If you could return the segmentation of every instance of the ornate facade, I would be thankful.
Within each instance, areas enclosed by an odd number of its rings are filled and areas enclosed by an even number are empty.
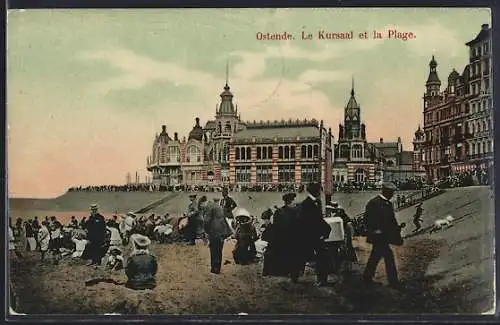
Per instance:
[[[491,31],[485,23],[476,38],[466,44],[470,47],[470,62],[460,75],[455,69],[449,74],[446,87],[441,91],[441,83],[437,71],[437,63],[433,55],[429,65],[429,75],[426,84],[426,91],[423,97],[424,103],[424,143],[419,145],[424,150],[423,163],[429,180],[435,180],[455,174],[472,170],[491,168],[493,164],[493,132],[492,103],[491,96],[492,90],[490,79],[492,70],[491,63]]]
[[[315,181],[321,181],[328,195],[332,185],[332,137],[331,129],[326,129],[322,121],[313,120],[242,122],[238,113],[237,105],[233,104],[233,96],[227,83],[220,95],[221,101],[216,107],[215,119],[208,121],[202,129],[198,118],[187,140],[179,140],[176,133],[172,140],[163,125],[161,133],[155,137],[152,153],[147,160],[147,167],[153,176],[153,183],[167,185],[232,185],[236,186],[275,185],[279,184],[300,185]]]

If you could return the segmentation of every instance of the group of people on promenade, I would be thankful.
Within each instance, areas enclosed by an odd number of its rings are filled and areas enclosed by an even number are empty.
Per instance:
[[[227,188],[223,189],[222,196],[209,201],[204,194],[199,198],[194,194],[190,194],[190,202],[184,216],[175,226],[188,245],[195,245],[199,242],[208,243],[211,263],[210,273],[221,274],[223,246],[228,238],[236,239],[233,255],[236,264],[248,264],[256,261],[256,242],[260,240],[267,243],[264,255],[263,276],[285,276],[297,283],[307,264],[316,266],[317,286],[327,286],[328,275],[340,271],[340,261],[344,261],[348,272],[357,258],[352,243],[353,231],[352,222],[341,206],[334,202],[326,202],[324,215],[320,198],[322,189],[320,183],[312,183],[307,186],[307,198],[295,205],[296,193],[285,193],[283,197],[284,205],[274,211],[266,210],[262,215],[262,226],[258,235],[253,218],[247,210],[238,206],[228,194]],[[132,213],[127,214],[120,222],[115,218],[107,221],[98,211],[97,205],[92,204],[90,216],[84,223],[72,218],[68,226],[74,229],[72,241],[77,245],[73,257],[89,259],[89,265],[101,265],[103,257],[107,255],[106,266],[116,270],[124,269],[128,279],[127,286],[133,289],[143,289],[156,287],[157,258],[148,249],[156,228],[169,224],[168,215],[160,219],[148,218],[146,227],[138,227],[137,217]],[[400,227],[396,221],[391,199],[396,188],[391,182],[382,186],[382,192],[366,205],[367,241],[374,245],[362,279],[371,284],[377,263],[384,257],[389,282],[393,288],[399,285],[393,254],[389,245],[402,245]],[[35,240],[28,239],[28,247],[38,246],[42,253],[42,260],[48,250],[60,253],[63,240],[61,234],[62,224],[55,218],[42,221],[40,228],[36,229],[37,219],[25,223],[26,229],[33,228],[27,235],[37,234]],[[333,228],[327,219],[333,216],[340,217],[345,234],[342,244],[328,241]],[[126,260],[123,256],[123,244],[131,243],[132,251]],[[172,233],[172,227],[165,227]]]

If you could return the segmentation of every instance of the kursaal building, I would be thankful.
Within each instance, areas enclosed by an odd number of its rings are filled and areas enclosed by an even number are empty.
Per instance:
[[[152,153],[147,159],[147,170],[152,173],[152,183],[170,186],[181,185],[209,185],[220,186],[224,185],[253,187],[258,185],[265,186],[282,184],[291,185],[298,185],[321,181],[325,189],[331,189],[333,156],[332,152],[333,136],[331,130],[326,128],[323,121],[290,119],[277,121],[242,122],[237,106],[233,104],[233,95],[227,82],[221,95],[221,101],[217,106],[214,120],[207,121],[203,128],[198,117],[187,138],[179,139],[177,132],[172,139],[167,132],[166,126],[162,126],[162,132],[156,135],[153,144]]]

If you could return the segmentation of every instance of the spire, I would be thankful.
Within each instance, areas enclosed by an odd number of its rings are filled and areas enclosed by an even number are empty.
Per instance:
[[[426,84],[429,85],[433,85],[431,84],[437,85],[441,85],[441,83],[437,73],[437,65],[438,65],[435,59],[434,54],[429,64],[429,75]]]
[[[354,76],[352,76],[352,85],[351,92],[351,96],[354,96]]]
[[[226,80],[225,87],[228,87],[228,77],[229,71],[228,58],[226,58]]]

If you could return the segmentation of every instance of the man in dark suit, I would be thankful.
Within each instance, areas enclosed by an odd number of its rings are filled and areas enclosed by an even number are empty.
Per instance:
[[[87,222],[86,229],[87,227],[88,250],[91,259],[91,263],[88,265],[100,265],[102,261],[102,257],[104,256],[104,248],[106,237],[106,226],[104,217],[98,212],[98,208],[97,204],[91,204],[91,214]]]
[[[297,282],[299,277],[304,271],[305,263],[316,259],[317,252],[321,250],[323,244],[322,239],[328,236],[331,230],[329,225],[323,220],[321,202],[320,198],[321,194],[321,183],[312,183],[307,186],[308,197],[302,201],[298,207],[298,217],[292,232],[296,239],[291,250],[296,252],[294,260],[292,263],[292,270],[291,274],[292,282]],[[317,269],[318,285],[325,285],[322,281],[322,269]]]
[[[211,266],[211,273],[219,274],[222,266],[222,254],[224,242],[225,239],[232,235],[232,232],[225,217],[223,208],[218,204],[214,202],[208,202],[205,196],[200,199],[200,207],[203,214],[204,229],[208,237],[210,250]]]
[[[367,228],[367,242],[372,244],[372,250],[367,263],[363,276],[365,283],[372,284],[378,262],[383,258],[385,262],[385,268],[390,286],[394,288],[399,288],[400,284],[398,277],[393,253],[389,245],[402,245],[403,241],[400,233],[401,229],[396,220],[393,204],[390,200],[393,196],[397,188],[394,184],[389,182],[383,184],[381,194],[370,200],[366,206],[365,216]]]
[[[227,187],[224,187],[222,191],[222,200],[220,200],[220,205],[223,209],[225,218],[232,219],[234,218],[232,210],[233,211],[237,206],[237,205],[235,201],[228,195],[228,191]]]

